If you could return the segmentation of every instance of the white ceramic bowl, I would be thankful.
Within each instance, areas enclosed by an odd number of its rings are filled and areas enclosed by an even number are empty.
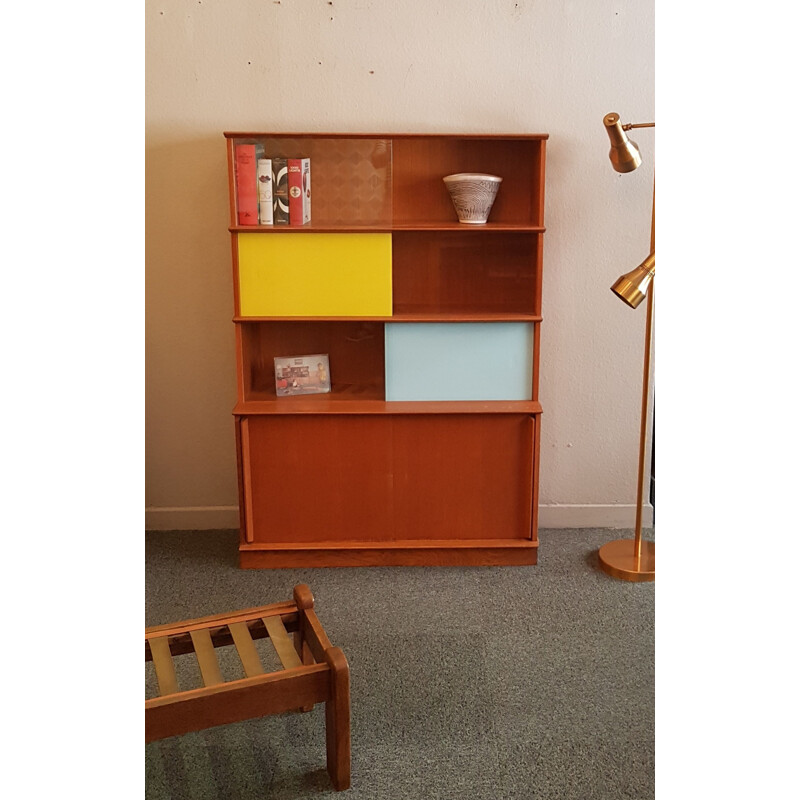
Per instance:
[[[478,173],[460,173],[445,176],[443,180],[449,192],[458,217],[459,222],[470,224],[482,224],[486,223],[500,185],[502,178],[494,175]]]

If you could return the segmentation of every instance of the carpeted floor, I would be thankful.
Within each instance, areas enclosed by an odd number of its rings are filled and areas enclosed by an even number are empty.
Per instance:
[[[337,797],[394,800],[462,799],[467,800],[605,800],[654,798],[654,584],[634,584],[609,578],[596,568],[596,549],[609,540],[631,536],[628,530],[540,530],[539,565],[532,567],[239,570],[236,531],[151,532],[146,535],[146,625],[151,625],[290,599],[293,585],[307,582],[315,596],[315,608],[333,644],[343,648],[351,668],[352,788],[344,793],[333,792],[325,769],[324,705],[312,711],[251,720],[145,745],[147,800],[251,800]],[[197,668],[190,655],[178,666],[179,680],[191,680]],[[146,696],[156,692],[152,665],[146,665]]]

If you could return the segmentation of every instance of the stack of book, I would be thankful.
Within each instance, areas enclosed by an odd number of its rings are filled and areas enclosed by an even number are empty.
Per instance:
[[[235,151],[236,200],[239,225],[303,225],[311,222],[311,180],[310,159],[306,157],[287,158],[279,157],[266,157],[263,144],[236,144]]]

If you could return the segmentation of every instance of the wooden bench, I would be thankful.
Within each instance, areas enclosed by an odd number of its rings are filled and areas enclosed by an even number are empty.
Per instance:
[[[332,646],[313,609],[313,596],[308,586],[299,585],[294,588],[292,601],[147,628],[145,634],[145,659],[154,663],[160,696],[145,700],[145,729],[146,742],[252,718],[295,710],[310,711],[317,702],[326,702],[326,734],[327,768],[335,789],[344,790],[350,787],[350,709],[349,666],[342,649]],[[172,657],[193,652],[196,656],[204,687],[183,690],[179,687]],[[245,678],[226,681],[222,676],[215,648],[234,644],[244,670]],[[268,636],[284,669],[265,673],[253,641]]]

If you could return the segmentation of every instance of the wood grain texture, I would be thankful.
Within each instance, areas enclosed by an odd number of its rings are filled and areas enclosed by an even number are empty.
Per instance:
[[[148,640],[154,666],[159,687],[159,691],[162,696],[173,694],[179,691],[177,680],[167,637],[153,637]]]
[[[280,671],[177,694],[164,698],[155,698],[145,702],[145,734],[146,742],[242,720],[287,712],[304,705],[327,701],[330,696],[330,671],[327,664],[318,664],[291,671]]]
[[[410,136],[396,138],[393,143],[393,215],[395,220],[410,223],[420,220],[431,222],[451,222],[457,219],[450,197],[442,180],[448,174],[477,171],[500,176],[503,180],[489,218],[495,221],[526,223],[538,222],[538,186],[531,181],[541,146],[541,140],[534,138],[526,139],[495,137],[487,138]]]
[[[308,614],[303,612],[312,611],[314,606],[314,598],[309,586],[305,584],[299,584],[294,587],[293,594],[294,601],[298,609],[298,625],[293,637],[293,642],[297,652],[303,664],[308,665],[316,662],[307,641]],[[307,712],[312,710],[312,705],[301,706],[301,711]]]
[[[430,314],[439,318],[443,315],[535,314],[538,292],[535,271],[532,266],[540,236],[526,233],[507,233],[477,237],[463,235],[462,231],[446,232],[418,232],[396,233],[393,237],[393,288],[394,314]]]
[[[205,628],[190,631],[190,635],[194,648],[204,685],[209,686],[222,683],[223,679],[209,630]]]
[[[303,665],[300,658],[286,630],[281,621],[280,617],[265,617],[263,621],[268,632],[270,640],[284,668],[289,669]]]
[[[363,320],[343,321],[327,321],[300,319],[292,322],[239,323],[236,327],[240,330],[241,340],[248,377],[248,390],[243,399],[265,398],[276,399],[274,358],[313,353],[328,354],[331,367],[331,390],[334,395],[342,393],[344,387],[350,387],[346,393],[353,399],[382,399],[384,395],[384,332],[382,324]],[[325,400],[329,395],[280,398],[280,400],[313,402],[320,399]]]
[[[325,662],[325,654],[332,646],[313,609],[308,609],[303,612],[302,617],[302,622],[303,640],[310,650],[317,662]]]
[[[342,650],[336,647],[325,650],[325,660],[331,670],[331,698],[326,704],[326,734],[327,768],[335,788],[340,791],[349,788],[351,779],[350,689],[350,679],[349,666]]]
[[[251,417],[266,415],[291,416],[296,415],[404,416],[460,414],[466,415],[483,414],[499,415],[520,414],[541,414],[542,408],[538,401],[527,400],[507,401],[486,400],[474,401],[390,401],[365,399],[365,395],[352,393],[340,388],[332,395],[303,396],[258,400],[236,404],[234,413]]]
[[[398,540],[422,540],[531,539],[531,484],[519,476],[529,476],[533,456],[529,415],[458,415],[441,416],[411,415],[390,418],[358,417],[294,416],[285,418],[253,417],[249,420],[254,543],[342,541],[391,542]]]
[[[242,470],[241,495],[244,501],[244,520],[243,537],[246,542],[253,542],[255,526],[253,515],[253,500],[251,449],[250,424],[250,419],[246,417],[241,420],[240,427],[241,458]]]
[[[297,547],[272,548],[268,545],[262,545],[259,549],[239,550],[239,567],[246,569],[313,567],[408,566],[512,566],[533,565],[537,563],[538,542],[516,543],[514,547],[505,547],[494,544],[481,547],[467,546],[461,543],[452,543],[439,547],[389,547],[383,542],[380,546],[366,547],[360,542],[342,542],[328,548],[323,541],[305,549]]]
[[[227,623],[232,635],[236,649],[247,677],[256,677],[264,672],[259,656],[247,626],[245,622],[232,622]]]
[[[341,233],[384,232],[389,233],[415,231],[465,232],[467,226],[454,220],[431,222],[416,219],[410,222],[398,221],[360,224],[350,221],[334,222],[330,221],[320,222],[313,221],[300,227],[291,228],[287,231],[283,226],[249,226],[231,225],[228,229],[230,233],[253,233],[261,235],[273,235],[287,232],[293,235],[300,235],[310,233]],[[496,222],[490,221],[484,224],[468,226],[475,233],[467,235],[479,235],[483,232],[545,233],[546,227],[526,222]]]

